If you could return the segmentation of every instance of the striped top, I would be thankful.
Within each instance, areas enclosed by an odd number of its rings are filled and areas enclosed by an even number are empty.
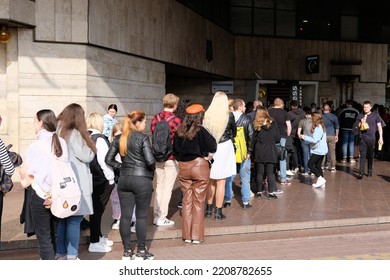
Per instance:
[[[10,176],[12,176],[15,170],[15,168],[11,161],[9,157],[3,141],[0,138],[0,163],[4,168],[5,173]]]

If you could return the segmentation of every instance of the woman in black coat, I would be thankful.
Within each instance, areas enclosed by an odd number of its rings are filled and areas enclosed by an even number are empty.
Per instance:
[[[278,162],[276,144],[280,142],[280,133],[277,124],[270,116],[266,107],[260,107],[255,113],[254,127],[255,133],[253,134],[252,147],[252,160],[255,164],[256,170],[256,183],[258,190],[256,197],[259,199],[264,191],[263,184],[264,172],[268,179],[268,198],[277,198],[275,194],[280,192],[277,188],[275,174],[275,166]]]

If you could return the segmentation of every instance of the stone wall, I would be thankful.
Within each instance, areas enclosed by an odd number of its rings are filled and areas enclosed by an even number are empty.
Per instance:
[[[18,107],[20,114],[13,119],[12,126],[19,127],[20,137],[12,137],[15,142],[18,138],[23,152],[34,138],[33,120],[37,111],[45,108],[52,109],[57,115],[67,105],[74,102],[82,105],[87,114],[94,112],[105,114],[108,105],[112,103],[118,104],[118,115],[120,119],[132,110],[137,109],[145,111],[149,119],[162,108],[161,100],[165,92],[165,79],[164,66],[160,63],[151,61],[85,45],[32,42],[32,30],[24,30],[19,33],[19,56],[17,57],[18,69],[17,75],[19,100]]]

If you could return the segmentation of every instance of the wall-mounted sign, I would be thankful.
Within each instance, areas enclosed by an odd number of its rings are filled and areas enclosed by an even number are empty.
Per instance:
[[[226,93],[227,94],[233,94],[233,81],[213,81],[212,84],[212,94],[213,94],[218,91],[222,91]]]

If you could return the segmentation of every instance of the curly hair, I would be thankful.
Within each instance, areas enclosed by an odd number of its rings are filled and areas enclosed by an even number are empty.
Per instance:
[[[184,119],[180,126],[177,129],[177,133],[179,137],[185,138],[191,140],[193,140],[199,131],[202,124],[204,114],[202,111],[201,113],[195,114],[187,114]]]

